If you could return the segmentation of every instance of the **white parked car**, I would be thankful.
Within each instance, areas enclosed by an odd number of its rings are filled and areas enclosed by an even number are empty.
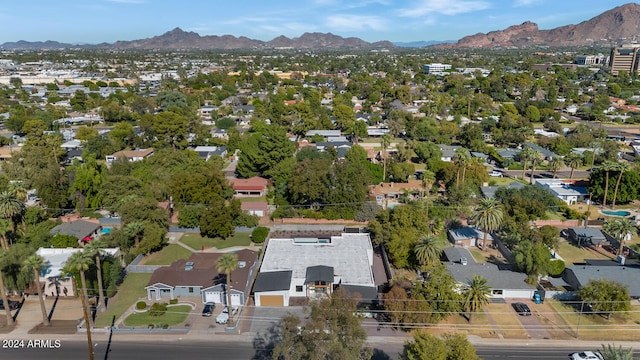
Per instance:
[[[216,318],[216,323],[221,324],[227,324],[229,320],[229,314],[226,312],[221,312]]]
[[[492,172],[491,170],[490,176],[493,177],[503,177],[504,175],[501,171],[497,170],[493,170]]]
[[[582,352],[578,352],[571,354],[570,358],[573,360],[604,360],[603,356],[600,353],[596,352],[588,351],[584,351]]]

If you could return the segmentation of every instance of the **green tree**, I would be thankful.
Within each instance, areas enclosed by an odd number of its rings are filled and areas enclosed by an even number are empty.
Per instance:
[[[244,178],[248,178],[257,175],[271,177],[270,170],[283,161],[293,156],[295,149],[294,143],[288,139],[284,128],[274,125],[264,127],[260,132],[253,133],[242,145],[240,156],[237,166],[237,173]]]
[[[82,292],[81,299],[83,310],[83,314],[87,331],[87,335],[88,349],[90,353],[90,359],[93,359],[93,346],[90,328],[94,325],[89,314],[90,310],[89,307],[87,291],[87,286],[85,272],[89,269],[92,262],[91,256],[87,252],[79,251],[72,254],[67,260],[63,269],[68,273],[72,273],[79,272],[81,279]]]
[[[487,279],[479,275],[475,274],[473,278],[468,282],[466,287],[462,290],[463,307],[469,315],[468,319],[470,323],[473,315],[484,307],[489,301],[489,297],[491,293],[491,288],[487,283]]]
[[[604,279],[591,279],[588,283],[580,288],[577,295],[580,300],[590,304],[594,312],[602,313],[606,313],[609,321],[613,313],[623,313],[629,311],[631,298],[629,294],[628,288],[624,285],[615,281]]]
[[[106,244],[102,240],[98,239],[94,239],[87,244],[84,249],[87,254],[94,257],[94,262],[96,266],[97,273],[98,289],[99,294],[98,305],[103,313],[106,309],[106,304],[105,300],[103,283],[102,266],[102,257],[107,254],[104,250]]]
[[[583,161],[581,156],[579,154],[571,153],[565,157],[565,164],[571,168],[570,179],[572,179],[573,178],[574,170],[582,165]]]
[[[145,226],[142,221],[133,221],[126,224],[124,228],[125,233],[130,239],[133,238],[134,240],[135,248],[139,250],[140,244],[140,239],[144,232]]]
[[[352,298],[342,289],[338,289],[328,298],[312,301],[307,311],[308,315],[303,326],[301,319],[294,315],[288,315],[283,318],[280,324],[280,332],[281,336],[273,351],[272,358],[292,360],[300,359],[317,360],[326,359],[359,360],[370,359],[372,354],[371,349],[366,347],[367,334],[362,327],[362,318],[354,314],[356,310],[356,301]]]
[[[75,168],[74,180],[70,189],[72,196],[76,199],[76,203],[80,211],[84,211],[85,207],[96,209],[101,206],[101,190],[105,175],[106,170],[104,165],[98,164],[94,155],[87,155],[83,164],[75,163],[73,167]]]
[[[387,181],[386,180],[386,167],[387,153],[387,149],[390,145],[392,139],[390,134],[386,133],[381,137],[382,152],[383,166],[383,182]]]
[[[465,177],[467,168],[471,162],[471,155],[469,151],[465,148],[459,148],[455,150],[455,154],[453,158],[453,162],[456,166],[457,170],[456,175],[456,186],[460,186],[460,175],[462,172],[462,176],[461,180],[464,185],[465,181]]]
[[[542,155],[540,151],[536,150],[532,150],[530,154],[530,159],[532,162],[532,169],[530,179],[530,184],[533,184],[533,182],[535,174],[535,170],[537,162],[537,161],[542,160]]]
[[[405,343],[401,357],[402,360],[421,360],[425,359],[444,360],[457,360],[461,359],[470,360],[480,360],[476,353],[475,349],[465,336],[460,334],[454,335],[445,335],[442,339],[429,334],[426,331],[420,330],[414,333],[413,340]]]
[[[609,161],[606,161],[602,163],[602,169],[605,173],[605,182],[603,200],[602,204],[602,208],[603,210],[606,206],[607,198],[609,187],[609,176],[611,171],[615,171],[616,167],[617,169],[617,164],[613,162]]]
[[[57,248],[79,247],[78,246],[79,244],[78,239],[76,236],[64,234],[57,234],[51,238],[51,243],[52,247]]]
[[[529,148],[531,147],[526,146],[519,152],[519,156],[521,163],[522,161],[523,168],[521,177],[524,181],[525,177],[525,174],[529,160],[531,160],[533,153],[533,149]]]
[[[631,219],[627,218],[616,218],[614,219],[606,220],[603,226],[604,230],[615,238],[620,242],[618,251],[616,255],[622,255],[623,253],[624,241],[631,236],[638,233],[638,228]]]
[[[425,201],[425,218],[429,220],[429,197],[431,188],[435,182],[436,178],[434,173],[430,170],[426,170],[422,173],[421,180],[421,185],[424,193],[423,197]]]
[[[625,162],[620,162],[616,164],[616,171],[618,171],[618,175],[615,186],[614,190],[614,194],[612,202],[612,208],[616,209],[615,208],[618,192],[622,178],[625,172],[630,171],[631,168],[629,164]]]
[[[225,292],[227,297],[226,302],[229,312],[229,326],[233,325],[232,313],[231,286],[231,272],[238,268],[238,256],[235,254],[228,253],[223,255],[218,258],[216,266],[219,273],[224,273],[226,281]]]
[[[200,220],[200,230],[201,236],[212,238],[219,237],[223,239],[233,236],[235,229],[234,224],[233,226],[234,216],[232,210],[224,201],[220,200],[206,208],[201,215]]]
[[[47,311],[46,310],[42,293],[42,289],[40,285],[40,272],[46,265],[44,260],[40,255],[34,254],[25,259],[23,263],[23,268],[26,272],[26,270],[32,271],[33,275],[33,281],[37,291],[44,325],[48,327],[50,323]]]
[[[503,211],[501,206],[494,198],[483,198],[474,212],[471,217],[476,227],[482,229],[483,233],[483,242],[482,249],[485,250],[487,237],[489,232],[497,230],[500,226],[503,220]]]
[[[17,198],[14,193],[8,191],[0,192],[0,218],[2,218],[10,221],[12,226],[12,232],[16,232],[15,231],[16,222],[21,220],[26,210],[25,204]]]
[[[0,252],[0,296],[2,300],[4,305],[6,322],[8,326],[14,326],[14,320],[12,315],[10,307],[7,305],[9,304],[6,293],[7,294],[4,283],[4,270],[6,258],[6,252]]]
[[[559,170],[565,166],[564,160],[560,157],[556,156],[549,161],[549,168],[554,171],[553,172],[553,177],[555,180],[558,170]]]
[[[438,247],[438,240],[436,236],[430,235],[426,235],[421,237],[414,247],[413,249],[416,259],[420,265],[425,266],[429,266],[434,264],[439,261],[440,255],[440,250]]]
[[[550,265],[551,255],[549,250],[546,245],[540,242],[534,244],[532,241],[524,240],[517,245],[513,251],[514,262],[517,268],[528,275],[527,283],[534,284],[538,281],[538,275],[547,275]]]

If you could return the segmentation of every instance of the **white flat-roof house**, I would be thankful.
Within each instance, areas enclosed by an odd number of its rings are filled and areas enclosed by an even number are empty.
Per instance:
[[[558,179],[535,179],[535,184],[540,187],[545,189],[550,192],[555,196],[569,205],[575,204],[575,203],[588,201],[589,193],[585,182],[580,180]]]
[[[376,298],[377,289],[374,279],[372,267],[373,263],[373,249],[369,234],[363,233],[344,233],[339,236],[333,236],[325,238],[277,238],[269,239],[260,271],[256,279],[253,290],[256,306],[288,306],[291,298],[312,298],[329,295],[338,287],[342,287],[352,294],[358,292],[360,299]]]

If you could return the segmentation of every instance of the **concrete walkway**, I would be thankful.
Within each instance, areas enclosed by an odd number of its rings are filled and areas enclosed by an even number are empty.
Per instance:
[[[207,253],[224,253],[235,252],[240,250],[247,249],[257,251],[262,247],[257,245],[252,242],[249,246],[237,246],[229,247],[221,249],[214,247],[205,248],[204,251],[195,249],[184,243],[180,241],[181,237],[185,234],[181,233],[169,233],[168,236],[169,240],[168,243],[178,245],[188,250],[193,253],[198,253],[202,252]]]

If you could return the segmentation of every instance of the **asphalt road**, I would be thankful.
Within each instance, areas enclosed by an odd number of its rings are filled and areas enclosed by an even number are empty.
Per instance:
[[[235,342],[215,341],[212,336],[212,343],[179,341],[163,342],[155,342],[151,339],[147,342],[113,342],[107,355],[105,342],[98,342],[94,349],[95,360],[111,360],[128,359],[142,360],[187,359],[191,360],[210,359],[240,360],[251,359],[268,359],[255,351],[252,344],[247,342]],[[569,346],[564,348],[534,346],[530,347],[525,346],[517,347],[477,346],[477,353],[483,359],[516,359],[520,360],[555,359],[566,359],[572,352],[587,350]],[[83,360],[88,359],[86,342],[74,341],[62,341],[59,348],[55,349],[30,348],[12,349],[0,348],[0,358],[8,360],[33,360],[46,359]],[[378,344],[379,349],[374,355],[375,360],[397,359],[402,348],[402,344],[394,343]]]

